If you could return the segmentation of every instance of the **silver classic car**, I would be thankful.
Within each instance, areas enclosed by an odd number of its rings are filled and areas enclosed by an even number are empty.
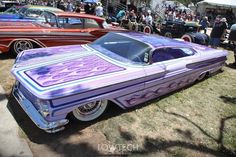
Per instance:
[[[68,123],[67,114],[72,113],[79,121],[90,121],[95,119],[102,115],[110,101],[124,109],[137,105],[193,83],[197,80],[201,80],[206,76],[211,74],[221,69],[226,60],[227,52],[191,43],[174,40],[163,37],[131,32],[127,33],[109,33],[90,44],[86,45],[67,46],[37,49],[24,51],[19,54],[12,69],[12,73],[15,77],[17,81],[13,89],[13,94],[26,113],[38,127],[48,132],[56,132],[62,130],[64,125]]]

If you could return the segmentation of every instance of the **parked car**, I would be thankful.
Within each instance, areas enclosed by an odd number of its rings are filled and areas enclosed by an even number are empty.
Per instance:
[[[199,30],[201,26],[197,23],[195,22],[191,22],[173,21],[164,21],[160,29],[161,35],[171,38],[180,38],[184,40],[185,41],[191,42],[203,45],[208,45],[209,41],[209,36],[206,34],[200,33]]]
[[[104,19],[96,16],[91,15],[74,13],[66,12],[52,12],[44,11],[39,18],[38,16],[38,21],[34,23],[30,22],[0,22],[0,52],[4,53],[10,51],[15,55],[19,53],[24,50],[33,49],[31,48],[47,47],[65,45],[81,44],[85,44],[91,42],[105,34],[110,31],[125,30],[118,27],[114,27],[110,25],[107,25]]]
[[[206,47],[196,44],[174,40],[163,37],[131,32],[116,33],[112,32],[100,38],[90,44],[37,49],[24,51],[18,56],[12,69],[12,73],[16,79],[16,83],[13,89],[13,94],[26,113],[38,127],[48,132],[53,132],[60,131],[68,121],[66,117],[70,112],[76,118],[81,121],[90,121],[100,117],[107,107],[110,102],[112,102],[124,109],[129,108],[186,86],[198,80],[202,80],[206,76],[218,71],[225,63],[227,52]]]
[[[28,5],[21,7],[12,6],[14,7],[11,9],[9,14],[9,10],[1,14],[0,15],[0,21],[33,21],[37,20],[37,18],[41,15],[43,11],[50,11],[61,12],[65,12],[62,10],[57,8],[44,6]],[[12,13],[13,9],[15,12],[16,13]]]

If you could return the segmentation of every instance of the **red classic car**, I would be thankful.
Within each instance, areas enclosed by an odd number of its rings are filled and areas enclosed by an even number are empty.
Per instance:
[[[4,53],[10,51],[16,55],[24,50],[35,48],[56,46],[65,45],[84,44],[89,43],[111,31],[124,30],[120,28],[106,24],[105,19],[96,16],[84,14],[71,13],[67,12],[54,12],[44,11],[41,15],[36,22],[0,22],[0,52]]]

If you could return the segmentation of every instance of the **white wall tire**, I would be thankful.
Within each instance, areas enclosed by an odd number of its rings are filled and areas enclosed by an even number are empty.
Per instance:
[[[106,100],[101,100],[93,102],[92,102],[79,107],[72,111],[73,116],[77,119],[77,120],[86,122],[87,121],[91,121],[96,119],[102,115],[106,109],[108,105],[108,101]]]
[[[184,35],[180,38],[187,42],[193,42],[192,39],[192,37],[190,35],[186,34]]]
[[[143,28],[143,32],[149,34],[153,33],[152,32],[152,28],[148,25],[147,25]]]
[[[19,41],[15,41],[13,44],[12,50],[15,55],[17,55],[21,52],[25,50],[33,49],[34,47],[32,42],[27,40],[17,40]]]

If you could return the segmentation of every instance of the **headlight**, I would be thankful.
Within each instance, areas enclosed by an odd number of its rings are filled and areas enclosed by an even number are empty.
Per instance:
[[[49,114],[49,101],[37,99],[36,102],[36,103],[39,107],[39,111],[43,117],[47,117]]]

